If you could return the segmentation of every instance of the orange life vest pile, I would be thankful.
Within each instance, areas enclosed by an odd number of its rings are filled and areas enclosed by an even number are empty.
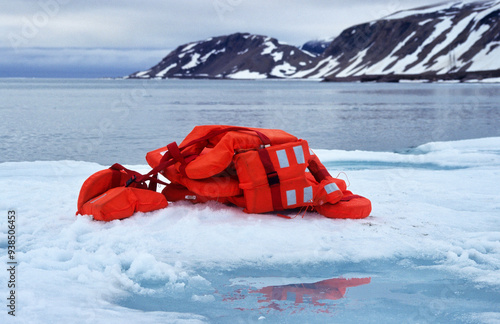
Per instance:
[[[280,130],[214,125],[195,127],[179,146],[174,142],[166,146],[147,153],[146,159],[152,170],[144,175],[116,164],[108,169],[97,172],[86,180],[82,186],[79,197],[77,214],[93,215],[96,220],[107,221],[129,217],[136,211],[147,212],[167,207],[169,201],[187,200],[196,203],[206,202],[212,200],[241,207],[248,213],[261,213],[299,208],[316,211],[320,214],[330,218],[365,218],[371,213],[371,204],[369,200],[347,190],[344,180],[332,177],[318,158],[309,147],[307,142]],[[158,180],[158,173],[167,178],[169,182]],[[165,186],[161,193],[157,191],[157,183]]]

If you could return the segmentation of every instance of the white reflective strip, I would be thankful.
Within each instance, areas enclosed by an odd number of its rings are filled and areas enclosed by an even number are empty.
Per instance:
[[[305,163],[304,153],[303,150],[302,146],[295,146],[293,148],[296,158],[298,164],[302,164]]]
[[[169,151],[167,150],[160,152],[160,156],[161,154],[162,156],[167,152]]]
[[[335,183],[331,183],[329,184],[324,187],[327,193],[328,194],[329,194],[340,189],[338,187]]]
[[[281,150],[276,151],[276,152],[280,166],[280,168],[284,168],[289,167],[289,164],[287,155],[285,149]]]
[[[313,190],[311,186],[304,188],[304,203],[309,203],[313,201]]]
[[[295,190],[290,190],[286,191],[287,200],[287,204],[288,206],[297,204],[296,203],[296,194]]]
[[[106,196],[107,194],[108,193],[104,193],[104,194],[98,197],[91,201],[90,202],[91,204],[94,203],[100,199]]]

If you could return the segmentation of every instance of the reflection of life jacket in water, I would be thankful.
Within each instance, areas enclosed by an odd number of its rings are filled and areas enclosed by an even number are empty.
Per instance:
[[[347,190],[345,182],[341,179],[333,178],[309,147],[307,142],[280,130],[236,127],[230,126],[197,126],[178,146],[175,142],[148,153],[146,157],[147,162],[154,169],[144,176],[116,164],[112,168],[115,185],[101,186],[98,191],[94,185],[95,180],[88,179],[82,188],[79,199],[79,214],[90,213],[99,214],[92,201],[105,205],[109,197],[104,196],[109,189],[124,185],[117,178],[116,172],[130,176],[126,186],[136,187],[134,196],[145,191],[147,181],[152,192],[147,203],[152,210],[165,207],[167,201],[187,200],[195,203],[213,200],[232,204],[242,207],[247,213],[260,213],[297,208],[310,208],[327,217],[334,218],[360,218],[367,217],[372,209],[370,201]],[[166,200],[157,199],[156,183],[161,183],[166,186],[162,192]],[[117,216],[101,217],[106,220],[126,217],[132,215],[128,212]],[[171,182],[169,184],[162,182],[155,177],[159,172]],[[143,198],[138,198],[136,204],[141,205]]]
[[[271,302],[274,300],[288,300],[293,299],[297,303],[311,303],[316,306],[326,305],[317,301],[320,300],[337,300],[343,298],[348,287],[354,287],[370,283],[371,278],[353,278],[349,279],[339,278],[334,278],[313,283],[294,284],[279,286],[269,286],[256,290],[249,291],[253,293],[263,293],[266,298],[258,302]]]

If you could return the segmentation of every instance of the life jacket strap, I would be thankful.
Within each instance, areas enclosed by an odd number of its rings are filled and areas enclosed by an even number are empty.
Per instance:
[[[168,185],[166,182],[162,181],[157,178],[157,174],[150,176],[143,180],[144,175],[136,171],[128,169],[118,163],[114,163],[109,169],[116,171],[125,171],[130,177],[126,184],[126,187],[132,186],[133,188],[135,182],[139,184],[146,181],[150,181],[149,188],[151,190],[156,191],[156,184]],[[115,174],[119,175],[119,172],[114,172],[112,181],[114,185],[116,181],[120,182],[117,177],[115,181]]]
[[[278,174],[275,169],[272,162],[268,151],[264,148],[258,150],[259,156],[264,167],[266,173],[269,186],[271,191],[271,195],[273,207],[274,211],[280,210],[284,210],[281,197],[281,191],[280,180]]]
[[[231,126],[222,129],[214,130],[205,135],[179,147],[175,142],[170,144],[174,151],[175,152],[170,151],[170,148],[162,157],[158,165],[148,172],[148,173],[137,178],[137,182],[141,182],[150,180],[150,178],[176,162],[184,160],[184,166],[180,170],[185,174],[185,167],[190,161],[196,157],[196,155],[191,157],[183,151],[187,148],[195,144],[206,141],[214,137],[233,131],[244,131],[254,133],[257,135],[265,146],[271,145],[271,139],[263,133],[257,130],[244,127]],[[177,159],[173,156],[177,154]],[[181,167],[183,164],[181,161]]]
[[[309,162],[308,168],[311,172],[317,182],[320,182],[327,179],[332,176],[330,174],[319,161],[316,156],[313,156]]]
[[[187,165],[187,163],[184,158],[176,142],[171,143],[167,145],[168,150],[172,156],[172,157],[175,161],[180,162],[180,166],[179,170],[181,174],[185,177],[187,177],[185,170]]]
[[[112,171],[112,175],[111,186],[112,188],[120,186],[121,178],[121,174],[120,170],[116,169],[112,169],[110,168]]]

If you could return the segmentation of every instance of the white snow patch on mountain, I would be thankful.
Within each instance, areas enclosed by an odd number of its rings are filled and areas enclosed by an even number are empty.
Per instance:
[[[158,73],[157,72],[156,77],[162,77],[170,70],[176,66],[177,66],[177,63],[174,63],[170,65]]]
[[[228,78],[235,79],[263,79],[267,78],[267,76],[258,72],[247,70],[241,70],[243,71],[238,71],[234,73],[227,75]]]
[[[275,44],[270,41],[266,41],[263,45],[266,47],[262,50],[261,55],[268,55],[272,53],[278,47]]]
[[[283,59],[283,52],[274,52],[270,54],[273,58],[274,61],[277,62]]]
[[[270,75],[272,75],[278,77],[286,77],[291,75],[296,72],[296,69],[298,69],[287,62],[283,62],[285,63],[278,65],[274,67],[270,73]]]
[[[181,52],[187,52],[192,49],[198,44],[200,43],[198,42],[195,42],[191,43],[187,45],[183,48]]]
[[[303,70],[296,73],[293,77],[300,78],[306,77],[313,79],[318,79],[323,77],[328,74],[338,72],[339,68],[339,62],[331,57],[328,57],[318,62],[313,68],[307,70]]]
[[[226,50],[226,48],[223,48],[219,50],[214,49],[209,52],[202,57],[200,58],[200,62],[204,63],[211,55],[216,55],[220,53],[224,53]]]
[[[248,52],[249,49],[247,47],[246,49],[237,53],[237,55],[242,55]]]
[[[148,71],[144,71],[136,73],[136,75],[135,76],[140,78],[144,78],[142,77],[147,78],[148,76],[147,74],[152,70],[146,70]]]
[[[477,54],[475,56],[472,65],[468,69],[468,71],[477,71],[493,69],[500,69],[500,46],[497,42],[496,45],[497,45],[493,50],[491,49],[495,44],[492,43]]]
[[[188,69],[196,67],[200,62],[199,63],[199,59],[201,55],[202,54],[196,53],[194,53],[191,57],[191,61],[186,64],[183,67],[182,65],[182,69]]]
[[[359,65],[362,64],[363,60],[369,49],[370,48],[366,48],[358,53],[355,57],[351,59],[350,64],[346,69],[345,69],[336,75],[339,77],[343,77],[347,76],[351,74],[356,74],[360,72],[358,70],[363,67]]]
[[[420,26],[424,26],[426,24],[430,22],[432,22],[435,20],[433,19],[429,19],[422,21],[418,23]]]

